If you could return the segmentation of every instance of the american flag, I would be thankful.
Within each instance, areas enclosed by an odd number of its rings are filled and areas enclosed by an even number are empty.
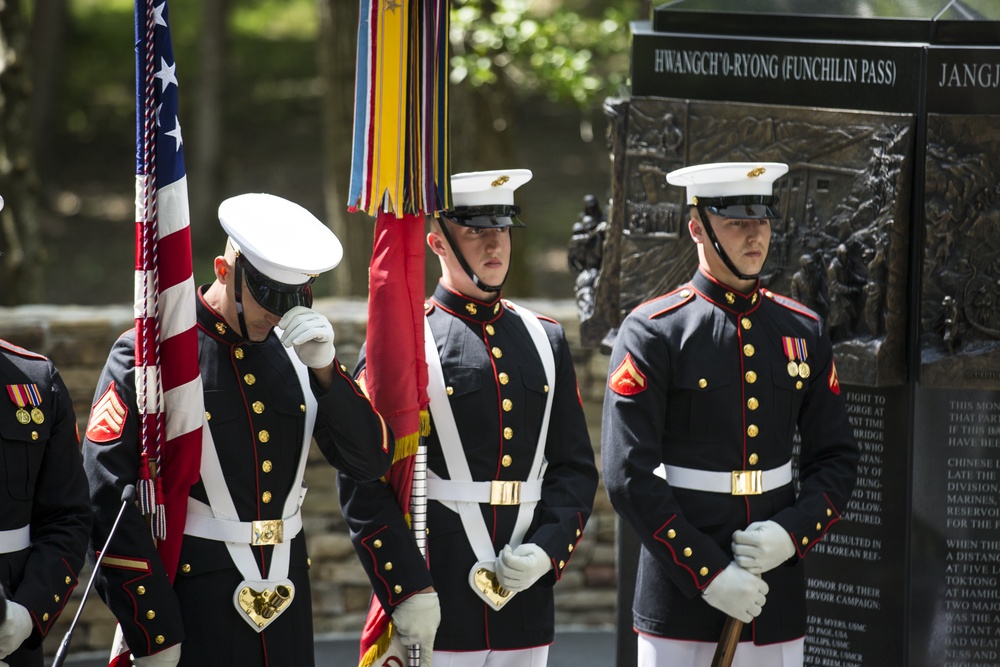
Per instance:
[[[174,578],[184,527],[188,491],[199,475],[204,402],[199,371],[188,196],[182,148],[183,141],[178,114],[178,82],[168,23],[167,3],[136,0],[136,91],[137,95],[136,260],[135,297],[137,402],[141,421],[142,468],[140,474],[140,503],[144,512],[152,518],[153,533],[167,573]]]

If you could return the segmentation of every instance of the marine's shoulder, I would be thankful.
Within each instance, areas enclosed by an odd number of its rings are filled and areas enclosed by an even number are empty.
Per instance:
[[[632,312],[633,316],[651,319],[657,319],[672,313],[678,312],[686,306],[694,302],[695,292],[691,286],[686,284],[666,294],[656,297],[637,306]]]
[[[49,359],[45,356],[14,344],[1,338],[0,340],[0,354],[14,358],[32,360],[36,361],[49,362]]]
[[[803,304],[789,297],[765,289],[760,291],[766,298],[790,314],[810,320],[817,323],[820,319],[818,314]]]

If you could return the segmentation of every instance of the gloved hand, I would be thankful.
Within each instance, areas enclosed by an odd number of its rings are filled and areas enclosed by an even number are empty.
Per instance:
[[[30,614],[26,608],[12,600],[7,600],[6,619],[0,626],[0,659],[5,658],[16,651],[32,632],[33,624]]]
[[[311,368],[318,369],[325,368],[331,364],[336,354],[334,343],[334,331],[328,319],[319,313],[303,306],[295,306],[286,312],[278,323],[278,327],[283,330],[280,342],[287,347],[293,346],[302,363]]]
[[[745,530],[734,532],[732,547],[736,563],[752,574],[762,574],[782,564],[795,554],[795,547],[789,534],[775,521],[752,522]]]
[[[420,667],[431,667],[434,640],[440,620],[440,606],[437,593],[431,591],[418,593],[408,598],[396,606],[392,614],[392,621],[403,644],[407,646],[415,644],[420,644]]]
[[[732,561],[705,589],[702,594],[705,601],[712,606],[730,616],[745,623],[750,622],[761,613],[769,588],[768,584],[758,575],[752,574]]]
[[[495,562],[495,567],[497,579],[502,586],[510,591],[519,592],[527,589],[552,568],[552,562],[548,555],[541,547],[531,543],[524,543],[513,549],[509,544],[502,549]]]
[[[135,658],[135,664],[139,667],[175,667],[179,662],[181,655],[181,644],[176,644],[155,654],[147,656]]]

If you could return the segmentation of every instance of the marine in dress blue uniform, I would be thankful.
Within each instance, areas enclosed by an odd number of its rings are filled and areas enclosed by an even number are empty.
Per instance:
[[[699,269],[690,282],[633,310],[622,323],[612,354],[604,408],[602,447],[605,484],[615,510],[634,528],[642,543],[633,611],[634,627],[640,635],[640,665],[708,665],[728,614],[745,621],[735,664],[801,665],[805,618],[804,557],[838,520],[849,499],[855,481],[858,450],[846,414],[828,335],[817,315],[800,304],[761,287],[757,276],[766,256],[774,207],[771,183],[788,170],[782,163],[726,163],[691,167],[669,174],[671,184],[686,186],[693,217],[688,227],[699,248]],[[791,461],[796,428],[801,435],[797,494],[793,486]]]
[[[554,391],[545,442],[540,494],[519,547],[512,539],[520,505],[480,503],[478,509],[490,538],[482,549],[490,553],[487,569],[495,572],[501,584],[520,590],[498,610],[489,604],[469,584],[470,571],[480,558],[458,513],[429,491],[426,563],[388,489],[383,483],[360,483],[340,475],[342,505],[358,553],[382,605],[397,619],[401,607],[432,586],[440,598],[441,620],[433,641],[434,665],[544,664],[546,648],[554,639],[554,586],[571,560],[591,511],[598,479],[569,347],[560,324],[537,316],[554,361],[554,382],[547,378],[523,309],[501,298],[500,291],[509,266],[509,229],[519,224],[512,191],[531,177],[526,169],[454,175],[452,182],[455,207],[433,226],[427,243],[441,258],[443,277],[424,310],[437,350],[446,394],[472,479],[479,483],[528,482],[541,431],[547,395]],[[442,445],[441,420],[431,396],[431,434],[426,438],[429,478],[450,479]],[[509,562],[530,572],[505,578],[504,548]],[[363,380],[366,365],[363,355],[357,373]],[[469,245],[463,234],[476,238]]]
[[[0,616],[0,659],[11,667],[40,667],[43,663],[41,643],[62,611],[74,588],[86,554],[86,544],[92,521],[81,457],[76,419],[69,392],[51,360],[0,339],[0,384],[4,385],[0,401],[0,469],[4,481],[0,488],[0,598],[6,598],[6,613]]]
[[[226,200],[219,208],[220,221],[230,237],[225,255],[215,259],[216,282],[198,290],[196,307],[200,375],[203,384],[207,424],[245,544],[264,580],[274,573],[279,545],[265,539],[251,547],[250,522],[284,520],[284,539],[291,542],[286,576],[294,588],[294,599],[259,633],[246,622],[234,604],[234,595],[246,577],[223,540],[225,526],[211,521],[205,530],[194,530],[191,505],[205,509],[213,502],[204,462],[200,480],[190,489],[189,510],[178,570],[172,587],[138,507],[128,506],[99,572],[97,588],[119,622],[124,638],[140,664],[176,664],[178,651],[181,665],[313,665],[314,655],[308,555],[304,533],[282,514],[288,496],[301,494],[298,468],[307,426],[306,405],[315,398],[315,424],[311,434],[329,463],[361,479],[376,479],[387,471],[392,452],[391,433],[349,373],[335,358],[332,329],[326,319],[311,309],[311,283],[315,275],[336,266],[343,252],[335,236],[306,210],[278,197],[253,193]],[[84,449],[96,522],[91,545],[102,545],[119,507],[122,487],[136,483],[141,463],[134,374],[134,329],[116,341],[99,382]],[[308,380],[302,381],[294,355],[308,368]]]

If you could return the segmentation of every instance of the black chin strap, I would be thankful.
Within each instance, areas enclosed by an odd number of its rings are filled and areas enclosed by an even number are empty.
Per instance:
[[[475,285],[478,288],[485,292],[494,293],[500,293],[509,273],[510,265],[508,262],[508,270],[503,279],[499,285],[489,285],[482,281],[474,272],[458,249],[450,233],[447,228],[447,223],[445,219],[440,219],[440,227],[443,235],[458,260],[460,265]]]
[[[755,280],[759,278],[760,273],[750,274],[744,274],[737,268],[723,248],[716,235],[709,220],[707,211],[703,205],[697,205],[696,207],[704,227],[713,247],[724,263],[735,276],[742,280]]]
[[[234,265],[234,297],[238,320],[240,327],[240,334],[248,343],[252,343],[249,336],[246,328],[242,300],[243,268],[238,254]]]

